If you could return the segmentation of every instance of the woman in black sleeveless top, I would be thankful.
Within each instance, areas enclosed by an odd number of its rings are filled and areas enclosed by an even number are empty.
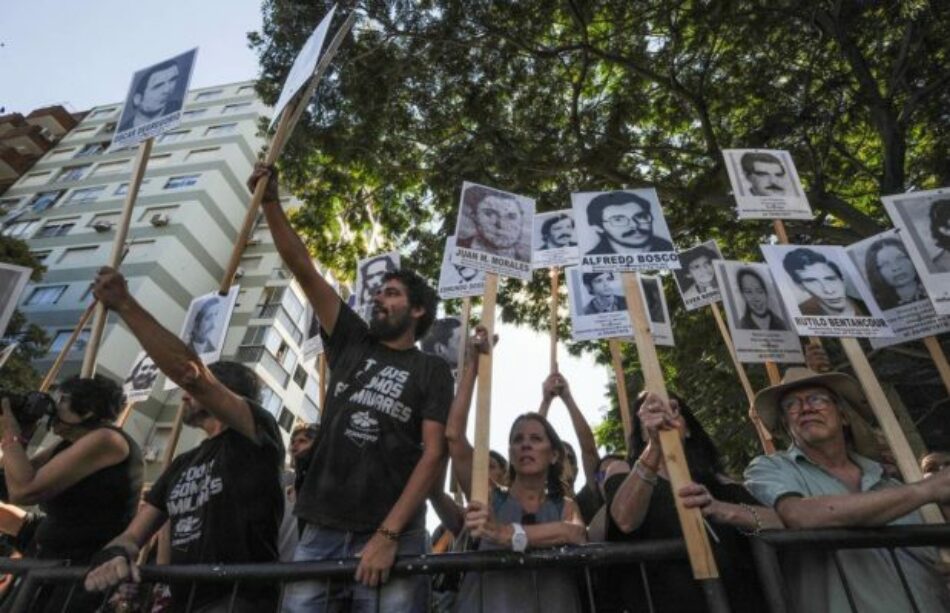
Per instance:
[[[2,407],[3,434],[0,442],[10,502],[23,505],[38,505],[45,515],[27,551],[27,556],[42,559],[64,559],[75,565],[85,564],[95,552],[124,530],[133,517],[138,506],[144,467],[140,448],[128,435],[112,424],[124,403],[121,386],[106,377],[97,375],[90,379],[70,378],[62,384],[58,393],[56,413],[51,419],[53,432],[62,439],[58,444],[29,458],[25,451],[26,440],[21,436],[18,422],[6,405]],[[69,611],[83,610],[79,602],[71,602]]]

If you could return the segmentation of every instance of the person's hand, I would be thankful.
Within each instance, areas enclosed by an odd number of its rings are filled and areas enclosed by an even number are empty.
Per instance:
[[[813,371],[820,373],[830,372],[832,369],[832,365],[828,355],[821,344],[817,343],[807,343],[804,351],[806,366]]]
[[[479,355],[484,354],[486,355],[491,353],[493,346],[497,343],[499,339],[498,335],[494,335],[491,343],[489,343],[487,329],[482,325],[478,325],[475,329],[471,337],[466,345],[466,362],[471,363],[477,363]]]
[[[119,272],[112,268],[106,266],[99,269],[97,276],[93,283],[93,292],[96,298],[107,308],[114,310],[118,310],[127,304],[132,300],[131,296],[128,291],[127,283],[124,277]]]
[[[355,580],[369,587],[375,587],[384,583],[388,580],[390,570],[394,563],[398,547],[398,543],[377,531],[370,539],[362,551],[357,554],[360,560],[355,576]]]
[[[138,565],[127,557],[122,555],[117,555],[89,571],[84,580],[84,586],[87,591],[105,591],[117,585],[130,581],[137,583],[141,581]]]
[[[471,501],[465,513],[465,526],[470,532],[472,539],[486,539],[500,545],[510,545],[513,529],[510,524],[498,524],[495,520],[490,506],[478,501]]]
[[[924,489],[928,501],[943,505],[950,504],[950,470],[942,470],[921,481],[917,482],[916,486]]]
[[[267,182],[262,203],[275,203],[279,202],[278,178],[278,172],[275,166],[267,166],[261,162],[257,162],[251,175],[247,181],[247,186],[250,192],[254,192],[258,183],[263,177]]]
[[[566,383],[559,373],[552,373],[542,382],[542,393],[544,400],[549,401],[561,394]]]
[[[716,517],[720,505],[719,501],[715,499],[705,486],[694,482],[690,482],[679,489],[678,494],[685,508],[699,508],[704,517]]]
[[[682,427],[678,404],[673,400],[665,402],[657,395],[651,392],[645,392],[644,400],[639,409],[637,415],[645,432],[647,432],[650,442],[658,443],[660,430],[672,429]]]

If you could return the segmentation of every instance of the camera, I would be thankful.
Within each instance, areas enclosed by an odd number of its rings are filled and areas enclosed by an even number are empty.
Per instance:
[[[52,397],[44,392],[34,391],[23,393],[0,390],[0,399],[7,399],[13,414],[22,427],[26,428],[35,424],[44,418],[56,415],[56,403]]]

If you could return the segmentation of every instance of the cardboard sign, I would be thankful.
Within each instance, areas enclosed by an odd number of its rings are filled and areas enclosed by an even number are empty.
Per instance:
[[[455,253],[455,237],[451,236],[447,238],[441,266],[438,287],[438,296],[443,299],[452,299],[479,296],[483,295],[485,286],[485,271],[453,262],[452,258]]]
[[[720,288],[715,273],[714,262],[722,259],[722,255],[715,241],[711,240],[679,253],[680,268],[674,271],[674,278],[682,299],[687,310],[694,310],[721,300]]]
[[[786,219],[811,220],[813,216],[792,159],[788,152],[783,150],[729,149],[723,151],[726,167],[736,201],[739,219]]]
[[[573,266],[579,264],[579,251],[572,209],[558,211],[542,213],[535,216],[532,246],[532,267],[536,269]]]
[[[239,290],[239,285],[234,285],[225,297],[215,291],[194,298],[190,304],[179,336],[200,358],[206,365],[219,360]],[[177,386],[171,379],[166,378],[164,390],[173,389]]]
[[[527,281],[531,279],[531,246],[535,206],[533,199],[473,183],[465,182],[462,189],[456,233],[456,248],[452,260],[457,264]]]

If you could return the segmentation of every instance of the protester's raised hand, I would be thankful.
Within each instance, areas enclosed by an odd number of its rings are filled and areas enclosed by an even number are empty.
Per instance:
[[[99,269],[96,279],[93,284],[93,292],[95,297],[106,307],[114,310],[118,310],[131,299],[125,278],[115,269],[108,267],[103,267]]]
[[[136,563],[127,556],[117,552],[113,557],[95,566],[87,574],[84,580],[84,586],[87,591],[105,591],[117,585],[131,580],[138,584],[141,580],[140,572]]]
[[[480,325],[475,328],[472,336],[466,346],[466,361],[471,362],[475,361],[480,354],[487,354],[491,353],[493,345],[497,344],[499,339],[498,335],[494,335],[491,343],[488,342],[488,334],[487,330],[484,326]]]
[[[829,357],[821,344],[817,343],[807,343],[804,352],[806,366],[810,369],[819,373],[828,372],[832,370],[832,365]]]
[[[679,414],[679,407],[675,400],[663,401],[658,395],[651,392],[643,392],[644,399],[637,413],[643,428],[647,433],[651,441],[658,441],[660,430],[679,428],[682,423]]]
[[[261,162],[257,162],[252,173],[247,182],[248,191],[254,192],[258,183],[262,178],[266,180],[267,184],[263,198],[263,203],[270,203],[279,202],[278,177],[278,172],[275,166],[267,166]]]
[[[563,387],[562,379],[559,373],[552,373],[542,382],[542,395],[545,400],[550,400],[560,395]]]

